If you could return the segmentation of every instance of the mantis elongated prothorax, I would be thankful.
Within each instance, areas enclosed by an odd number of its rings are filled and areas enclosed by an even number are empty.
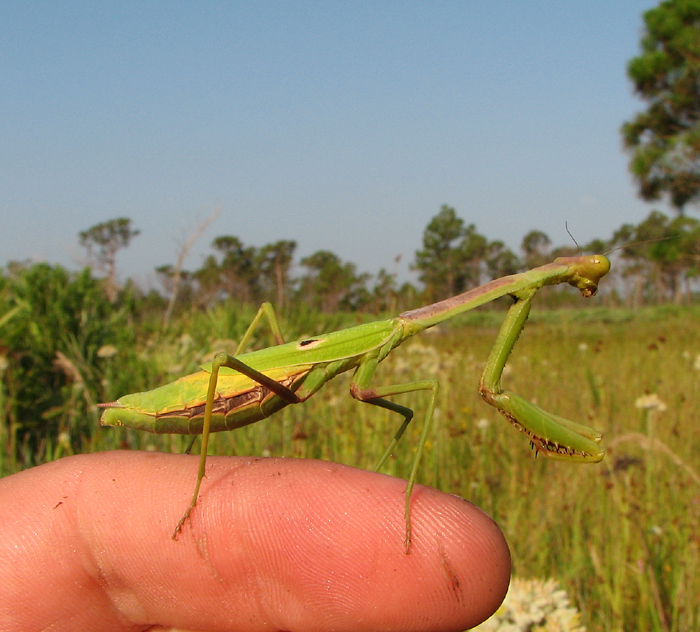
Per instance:
[[[425,329],[504,295],[510,295],[514,301],[501,328],[484,370],[479,387],[482,398],[497,409],[520,431],[526,435],[538,453],[548,458],[581,462],[598,462],[605,456],[599,445],[602,435],[593,429],[547,412],[515,394],[501,389],[500,379],[508,357],[524,326],[535,294],[546,285],[567,283],[579,289],[584,297],[592,297],[597,291],[599,281],[610,270],[610,261],[603,255],[562,258],[524,273],[504,277],[440,302],[403,313],[396,317],[285,344],[270,303],[263,304],[245,334],[233,356],[219,353],[211,364],[203,366],[201,371],[151,391],[124,396],[115,402],[103,404],[102,425],[124,426],[156,433],[202,434],[199,472],[190,505],[171,536],[175,540],[196,504],[205,470],[209,433],[236,429],[268,417],[288,405],[304,402],[336,375],[354,369],[350,392],[355,399],[396,412],[404,420],[375,469],[379,469],[390,455],[413,417],[413,410],[385,398],[421,390],[429,391],[429,400],[418,445],[405,492],[406,553],[411,543],[410,499],[435,407],[439,385],[435,379],[383,386],[370,386],[378,365],[398,345]],[[240,354],[262,317],[267,318],[278,345],[257,351]]]

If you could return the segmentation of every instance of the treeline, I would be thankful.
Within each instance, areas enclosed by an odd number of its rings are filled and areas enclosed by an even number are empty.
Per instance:
[[[609,282],[607,292],[611,299],[637,307],[649,302],[690,302],[700,266],[700,221],[684,216],[672,219],[655,210],[638,225],[624,224],[607,239],[597,239],[587,244],[553,247],[550,238],[542,231],[533,230],[524,236],[517,254],[499,240],[491,241],[479,232],[475,224],[466,224],[450,206],[443,206],[424,229],[422,245],[409,266],[418,274],[420,286],[397,282],[397,271],[382,268],[375,276],[359,271],[354,263],[343,261],[334,253],[322,249],[295,262],[296,241],[282,240],[259,247],[246,245],[236,236],[220,236],[213,240],[211,253],[198,270],[175,270],[171,264],[157,268],[166,297],[174,297],[177,310],[210,307],[218,302],[229,300],[244,304],[257,305],[266,300],[274,302],[282,311],[292,302],[302,301],[317,310],[325,312],[342,311],[397,312],[460,293],[492,279],[537,267],[562,256],[574,256],[584,253],[603,253],[619,248],[615,257],[616,282]],[[180,280],[175,287],[176,273]]]
[[[395,313],[461,293],[492,279],[528,270],[563,256],[613,252],[613,273],[600,290],[610,303],[638,307],[647,304],[691,302],[700,266],[700,221],[683,215],[672,218],[654,210],[639,225],[625,224],[607,238],[601,238],[585,244],[554,247],[546,233],[534,229],[524,236],[517,254],[499,240],[491,241],[479,232],[474,223],[467,224],[452,207],[444,205],[425,227],[420,249],[409,264],[421,284],[397,283],[399,255],[394,270],[381,269],[374,275],[359,271],[355,263],[344,261],[333,252],[322,250],[296,261],[296,241],[282,240],[258,247],[244,244],[238,237],[229,235],[216,237],[211,244],[212,251],[197,270],[186,270],[180,265],[164,265],[155,269],[163,289],[143,293],[128,280],[121,289],[145,310],[164,310],[166,324],[172,314],[207,309],[224,302],[253,306],[271,300],[282,313],[291,304],[301,303],[320,312],[346,312]],[[87,250],[91,267],[102,280],[108,300],[114,304],[120,292],[117,283],[117,255],[139,232],[126,217],[96,225],[80,234],[80,242]],[[576,294],[559,287],[551,293],[550,302],[557,305],[576,300]],[[7,280],[32,266],[13,263],[2,273]]]
[[[421,247],[410,264],[421,285],[396,281],[401,254],[396,257],[396,270],[381,269],[374,275],[359,271],[355,263],[344,261],[334,253],[323,249],[296,261],[297,243],[291,240],[281,240],[258,247],[244,244],[237,236],[218,236],[211,242],[212,251],[197,270],[187,270],[178,265],[163,265],[155,270],[163,288],[145,293],[128,281],[120,288],[117,283],[117,254],[140,234],[127,217],[103,222],[79,234],[81,244],[87,249],[90,264],[111,303],[130,298],[136,310],[166,313],[166,325],[171,314],[207,309],[224,302],[252,306],[271,300],[282,313],[292,304],[303,303],[317,312],[346,312],[395,313],[461,293],[494,278],[525,271],[564,256],[613,252],[613,273],[600,290],[610,303],[638,307],[647,304],[691,302],[700,267],[700,221],[683,215],[672,218],[654,210],[639,225],[624,224],[609,237],[581,245],[555,246],[543,231],[533,230],[524,236],[517,254],[499,240],[491,241],[479,232],[475,224],[467,224],[452,207],[444,205],[425,227]],[[0,272],[5,288],[32,268],[31,264],[11,263]],[[560,287],[551,293],[550,303],[560,305],[578,297]]]

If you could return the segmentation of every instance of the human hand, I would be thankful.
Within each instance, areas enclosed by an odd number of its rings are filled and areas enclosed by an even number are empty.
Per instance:
[[[104,632],[170,628],[206,631],[343,630],[379,632],[385,630],[464,630],[487,618],[502,602],[510,577],[510,556],[504,537],[489,517],[462,499],[417,484],[412,494],[412,544],[409,556],[404,553],[404,481],[330,462],[272,458],[210,457],[197,505],[176,542],[170,534],[189,503],[196,478],[198,457],[144,452],[105,452],[66,458],[0,479],[0,629],[11,632],[98,630]]]

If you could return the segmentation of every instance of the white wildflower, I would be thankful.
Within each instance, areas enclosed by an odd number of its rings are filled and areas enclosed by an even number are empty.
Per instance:
[[[638,398],[635,402],[635,407],[646,410],[664,412],[667,408],[666,403],[661,400],[655,392],[654,394],[646,395]]]
[[[528,632],[534,630],[545,632],[586,632],[585,627],[581,625],[579,612],[570,603],[568,597],[555,580],[525,580],[514,578],[503,603],[492,617],[473,629],[482,632]]]
[[[578,350],[583,352],[588,350],[588,346],[587,343],[584,342],[580,342],[578,346]]]

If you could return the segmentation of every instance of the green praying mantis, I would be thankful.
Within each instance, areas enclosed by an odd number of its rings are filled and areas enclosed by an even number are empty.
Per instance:
[[[391,454],[413,417],[413,410],[385,398],[417,391],[429,391],[429,400],[419,441],[405,491],[406,554],[411,544],[410,500],[436,404],[439,386],[437,379],[382,386],[370,386],[379,363],[407,339],[432,326],[504,295],[511,295],[513,301],[488,358],[479,386],[481,397],[497,409],[521,432],[525,434],[538,454],[548,458],[578,462],[599,462],[605,454],[600,447],[601,434],[593,429],[547,412],[516,394],[501,389],[500,381],[505,364],[526,322],[534,296],[543,286],[567,283],[579,289],[584,297],[591,297],[597,292],[599,280],[610,270],[610,261],[603,255],[558,258],[553,262],[523,273],[503,277],[451,298],[403,313],[392,319],[365,324],[284,344],[274,311],[269,303],[263,304],[241,340],[234,356],[218,353],[211,364],[203,365],[200,371],[148,392],[127,395],[114,402],[103,404],[102,426],[123,426],[155,433],[202,434],[198,475],[191,503],[175,528],[172,538],[176,539],[196,505],[205,470],[209,433],[236,429],[266,418],[288,405],[306,401],[327,382],[341,373],[355,369],[349,391],[354,399],[392,411],[403,417],[403,421],[374,470],[379,470]],[[269,323],[278,345],[249,353],[239,354],[264,316]]]

